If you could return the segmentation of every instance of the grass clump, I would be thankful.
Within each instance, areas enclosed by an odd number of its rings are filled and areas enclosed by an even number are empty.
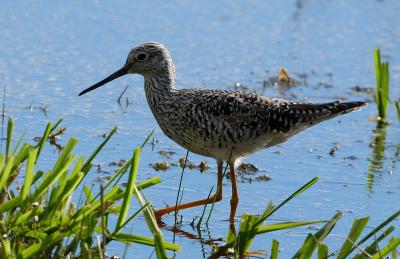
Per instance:
[[[166,258],[166,249],[173,250],[179,250],[179,246],[165,242],[157,225],[149,202],[145,200],[139,191],[156,184],[161,180],[157,176],[141,183],[136,183],[141,146],[135,149],[133,157],[128,161],[106,182],[93,194],[93,189],[88,186],[83,186],[84,201],[76,205],[71,197],[79,197],[77,191],[92,166],[92,161],[116,131],[115,127],[107,137],[89,157],[85,162],[84,157],[78,157],[71,152],[79,141],[75,138],[71,138],[68,142],[52,168],[45,172],[36,169],[36,164],[50,135],[61,121],[57,122],[56,125],[48,124],[43,135],[37,144],[22,143],[22,137],[12,150],[11,145],[13,122],[10,118],[8,124],[5,154],[0,153],[0,258],[105,258],[105,251],[108,243],[116,241],[128,244],[135,243],[154,246],[158,258]],[[142,212],[153,236],[149,237],[121,232],[124,226]],[[126,190],[119,187],[118,182],[130,167],[128,184]],[[140,206],[136,212],[129,216],[129,210],[132,196],[136,197]],[[118,215],[117,224],[109,224],[108,218],[114,215]],[[19,175],[23,174],[24,182],[19,182]]]
[[[332,231],[342,216],[340,211],[335,214],[330,220],[287,222],[283,222],[264,225],[264,221],[288,202],[309,188],[317,182],[319,178],[314,178],[291,195],[281,203],[276,206],[270,202],[261,215],[243,214],[237,235],[228,230],[227,240],[226,245],[220,247],[208,258],[217,258],[222,255],[233,251],[234,258],[242,258],[251,254],[250,247],[255,237],[261,234],[303,226],[321,223],[325,224],[314,234],[308,234],[304,241],[292,258],[315,258],[312,256],[317,256],[317,258],[327,258],[330,256],[336,256],[341,259],[351,256],[358,259],[365,258],[381,258],[390,253],[395,256],[397,255],[396,249],[400,244],[400,236],[390,236],[395,229],[393,225],[388,227],[386,226],[400,216],[400,211],[397,211],[378,226],[374,228],[357,241],[365,229],[368,223],[369,217],[364,217],[354,220],[353,224],[348,234],[340,248],[336,249],[329,248],[323,241]],[[279,241],[273,239],[271,246],[271,251],[270,258],[275,259],[279,258]],[[390,239],[386,245],[382,245],[380,242],[386,238]],[[367,241],[371,242],[366,245]]]
[[[374,53],[374,59],[376,79],[376,85],[375,102],[378,109],[378,113],[380,120],[385,121],[386,116],[388,107],[389,99],[389,62],[381,62],[380,50],[375,48]]]

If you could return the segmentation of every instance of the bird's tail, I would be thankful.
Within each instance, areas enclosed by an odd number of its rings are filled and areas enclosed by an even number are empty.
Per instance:
[[[293,103],[290,108],[290,113],[292,120],[292,129],[294,133],[298,132],[323,121],[331,119],[337,116],[352,112],[358,110],[367,105],[367,103],[359,101],[349,102],[341,102],[337,101],[328,103],[315,104]]]
[[[331,116],[335,116],[344,114],[349,113],[354,111],[359,110],[363,107],[367,106],[367,103],[365,102],[360,101],[346,102],[341,103],[337,101],[335,102],[333,102],[320,105],[325,108],[329,111]]]

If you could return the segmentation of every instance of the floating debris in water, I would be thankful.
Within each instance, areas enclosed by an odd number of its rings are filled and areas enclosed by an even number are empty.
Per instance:
[[[279,75],[278,76],[280,81],[283,82],[289,83],[290,79],[290,78],[286,70],[282,67],[279,71]]]
[[[158,140],[153,137],[151,142],[149,144],[153,145],[153,146],[159,143],[159,140]]]
[[[299,85],[301,84],[301,82],[289,76],[288,72],[284,69],[286,68],[281,68],[279,71],[278,76],[272,76],[268,78],[269,79],[263,81],[263,86],[266,87],[289,87]]]
[[[374,116],[369,117],[369,121],[374,122],[378,122],[382,125],[388,125],[392,124],[392,122],[382,118],[383,117],[381,117],[377,115],[372,115]]]
[[[152,168],[157,171],[165,171],[170,168],[171,164],[167,161],[162,161],[164,162],[157,162],[153,164],[151,164]]]
[[[325,81],[321,81],[319,82],[318,82],[317,86],[319,87],[323,87],[327,89],[332,88],[333,88],[333,85],[332,84]]]
[[[265,175],[258,176],[254,179],[258,182],[263,182],[271,180],[271,177],[267,174],[263,174]]]
[[[185,166],[186,158],[185,157],[181,157],[178,162],[178,163],[180,167],[184,167]]]
[[[92,181],[95,182],[100,182],[100,183],[108,181],[111,177],[112,176],[99,176],[101,177],[97,177]]]
[[[344,157],[344,159],[349,160],[355,160],[359,158],[353,155],[350,156]]]
[[[32,103],[28,106],[23,108],[30,110],[31,111],[33,111],[35,109],[41,111],[45,116],[47,119],[48,105],[44,106],[34,107]]]
[[[120,159],[119,161],[115,162],[114,161],[109,163],[108,165],[111,166],[115,166],[122,167],[126,162],[126,160],[124,159]]]
[[[185,168],[185,164],[186,162],[186,167],[190,169],[196,168],[198,166],[195,163],[189,160],[187,160],[187,162],[185,157],[181,157],[178,162],[179,166],[183,168],[184,166]]]
[[[189,160],[187,160],[187,162],[185,157],[181,157],[178,162],[178,165],[183,168],[185,165],[185,160],[186,162],[186,167],[192,170],[193,169],[199,169],[201,173],[202,173],[206,171],[210,168],[207,161],[202,161],[198,164]]]
[[[58,139],[60,139],[60,135],[62,135],[66,130],[66,128],[62,127],[58,128],[54,133],[50,133],[49,136],[49,140],[51,144],[55,144]]]
[[[250,163],[242,163],[237,167],[236,172],[240,174],[252,175],[258,172],[259,170],[256,166]]]
[[[194,162],[190,161],[189,160],[186,164],[187,167],[192,170],[192,169],[197,168],[197,166]]]
[[[340,147],[340,145],[339,144],[335,144],[335,146],[330,149],[329,154],[331,156],[335,156],[336,152]]]
[[[159,151],[158,154],[164,157],[168,158],[172,158],[172,156],[176,154],[176,152],[170,151]]]
[[[370,95],[374,95],[375,92],[373,87],[368,86],[366,87],[362,87],[358,85],[353,87],[352,86],[351,90],[358,93],[364,93]]]
[[[49,144],[55,146],[58,152],[59,152],[63,151],[64,147],[56,142],[60,139],[60,137],[66,130],[66,128],[62,127],[60,127],[55,131],[49,134],[48,138]],[[36,137],[32,139],[37,142],[41,141],[42,137]]]
[[[198,166],[199,169],[201,173],[202,173],[208,170],[209,168],[207,161],[201,161]]]

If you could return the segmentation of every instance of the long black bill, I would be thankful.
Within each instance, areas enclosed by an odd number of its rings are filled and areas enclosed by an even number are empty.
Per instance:
[[[79,97],[80,96],[97,88],[109,82],[122,76],[127,74],[128,72],[128,67],[126,66],[124,66],[106,78],[90,87],[86,89],[79,93]]]

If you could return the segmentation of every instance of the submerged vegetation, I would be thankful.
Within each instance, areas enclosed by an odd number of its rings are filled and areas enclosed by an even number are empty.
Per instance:
[[[64,258],[68,256],[72,258],[105,258],[106,245],[112,241],[122,242],[127,244],[136,243],[154,246],[158,258],[166,258],[166,249],[179,250],[180,246],[165,242],[155,220],[150,204],[139,191],[158,183],[160,179],[155,177],[140,183],[136,183],[136,178],[141,147],[136,148],[132,158],[128,161],[106,182],[95,190],[88,186],[81,186],[82,182],[92,167],[92,161],[116,131],[115,127],[106,138],[86,160],[71,153],[79,140],[71,138],[68,142],[52,168],[48,171],[37,170],[35,166],[46,143],[55,131],[61,120],[54,125],[48,124],[43,135],[37,144],[22,143],[22,137],[16,142],[15,147],[11,148],[13,128],[13,121],[9,118],[7,133],[5,154],[0,154],[0,258]],[[143,213],[149,229],[154,237],[149,237],[122,232],[123,227],[130,223],[139,213]],[[128,215],[132,195],[136,197],[140,207],[133,215]],[[126,189],[122,189],[118,183],[122,176],[128,172],[129,176],[128,184]],[[113,216],[117,218],[116,224],[110,224],[109,218]]]

